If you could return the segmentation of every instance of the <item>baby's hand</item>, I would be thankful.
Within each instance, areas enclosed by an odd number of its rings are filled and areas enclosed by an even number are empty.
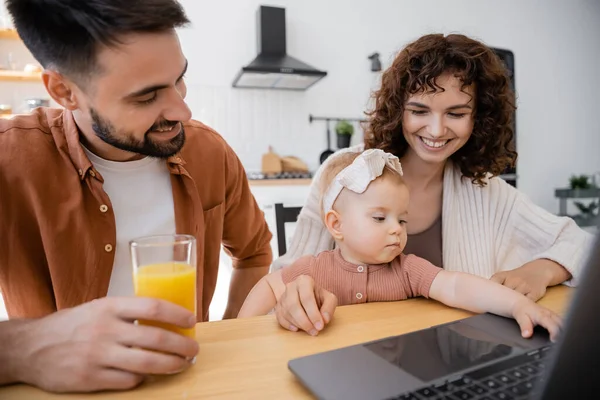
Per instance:
[[[524,298],[516,304],[513,310],[513,316],[520,326],[523,338],[528,338],[532,336],[534,326],[539,325],[545,328],[549,331],[551,341],[555,342],[561,328],[561,317],[550,310],[537,304],[528,298]]]

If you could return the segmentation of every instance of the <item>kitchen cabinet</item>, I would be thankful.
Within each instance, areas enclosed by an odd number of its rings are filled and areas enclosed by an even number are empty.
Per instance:
[[[273,236],[271,243],[273,254],[275,258],[279,256],[277,249],[276,222],[274,204],[281,203],[287,207],[296,206],[303,206],[309,194],[311,179],[291,179],[278,182],[278,180],[268,181],[250,181],[251,186],[251,190],[259,206],[265,215],[265,219]],[[288,247],[291,241],[296,224],[286,224],[286,240]],[[269,185],[264,183],[269,181]]]
[[[18,71],[0,70],[0,81],[23,82],[42,82],[41,72],[34,72],[34,73],[22,71]]]
[[[42,82],[42,70],[38,63],[26,47],[15,30],[11,29],[4,29],[0,28],[0,85],[2,89],[0,92],[0,104],[5,105],[10,105],[12,109],[12,114],[19,114],[28,113],[32,107],[26,106],[26,99],[50,99]],[[2,26],[2,8],[0,4],[0,26]],[[6,119],[6,114],[1,117]]]
[[[0,29],[0,40],[20,40],[20,38],[16,30],[10,29]]]

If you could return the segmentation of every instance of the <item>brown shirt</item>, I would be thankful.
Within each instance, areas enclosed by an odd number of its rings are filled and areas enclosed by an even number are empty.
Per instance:
[[[416,234],[408,235],[407,244],[403,252],[407,254],[412,254],[427,260],[436,266],[443,268],[442,230],[442,219],[441,215],[431,226],[424,231]]]
[[[338,299],[338,305],[345,305],[369,302],[396,301],[421,296],[428,297],[431,284],[441,269],[435,266],[426,260],[412,255],[401,255],[388,264],[374,265],[355,265],[345,260],[341,255],[340,249],[322,252],[315,256],[310,255],[302,257],[292,264],[282,269],[282,279],[286,284],[294,280],[301,275],[307,275],[312,277],[317,285],[335,294]]]
[[[116,235],[115,219],[110,200],[103,189],[103,179],[90,162],[79,142],[79,132],[71,112],[57,109],[39,108],[33,114],[0,121],[0,285],[10,317],[39,317],[60,309],[74,306],[106,295],[113,266]],[[186,142],[180,153],[166,160],[171,176],[177,233],[194,235],[197,240],[198,265],[197,282],[197,299],[198,321],[207,320],[209,305],[215,290],[221,244],[232,257],[234,268],[267,267],[272,261],[270,242],[271,236],[267,224],[250,191],[244,169],[234,152],[218,134],[199,122],[192,121],[185,124]]]

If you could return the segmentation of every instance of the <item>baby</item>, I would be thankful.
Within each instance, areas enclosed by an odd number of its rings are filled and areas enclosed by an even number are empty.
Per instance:
[[[483,278],[465,273],[446,271],[419,257],[402,253],[407,241],[406,225],[408,218],[409,191],[403,180],[401,166],[397,157],[378,149],[371,149],[359,154],[349,153],[336,157],[322,174],[322,212],[325,225],[335,241],[335,250],[322,252],[316,256],[304,256],[291,265],[263,277],[250,292],[239,313],[239,318],[268,314],[274,307],[285,290],[285,285],[301,275],[310,275],[317,285],[333,293],[338,298],[338,305],[400,300],[420,296],[434,299],[447,305],[478,313],[488,312],[507,317],[514,317],[520,326],[523,337],[531,337],[534,325],[540,325],[548,329],[552,340],[556,339],[560,326],[560,317],[514,290]]]

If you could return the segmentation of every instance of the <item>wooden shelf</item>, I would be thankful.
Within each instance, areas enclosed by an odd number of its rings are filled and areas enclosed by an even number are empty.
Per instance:
[[[0,70],[0,81],[26,82],[41,82],[41,73],[30,73],[22,71],[18,71]]]
[[[13,40],[20,40],[20,38],[16,30],[4,29],[0,29],[0,39]]]

